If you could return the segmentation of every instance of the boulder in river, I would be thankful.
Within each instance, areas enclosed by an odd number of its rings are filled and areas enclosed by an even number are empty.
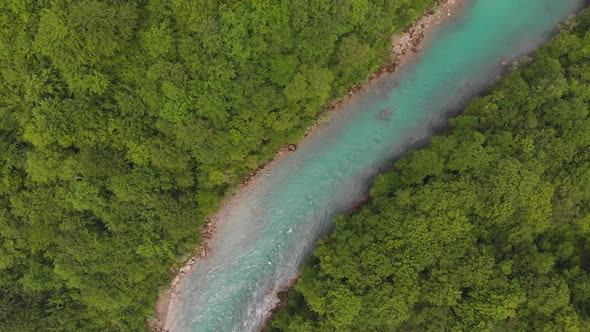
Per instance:
[[[384,109],[377,114],[377,119],[380,120],[385,120],[389,119],[394,112],[394,110],[390,108],[385,108],[387,109]]]

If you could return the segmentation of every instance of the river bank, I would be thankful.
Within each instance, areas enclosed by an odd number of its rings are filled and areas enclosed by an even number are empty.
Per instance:
[[[311,127],[310,131],[328,121],[332,112],[340,110],[355,100],[359,96],[379,82],[383,77],[393,73],[401,66],[413,60],[428,44],[431,39],[433,29],[444,22],[459,11],[465,0],[443,0],[436,3],[434,8],[426,11],[421,18],[400,33],[393,34],[391,38],[390,59],[369,76],[367,80],[361,83],[352,85],[347,94],[342,97],[331,102],[327,105],[328,115],[326,121],[318,122]],[[323,118],[321,113],[318,118]]]
[[[452,16],[462,3],[461,0],[440,1],[434,9],[426,12],[424,16],[402,33],[392,36],[391,59],[376,71],[362,84],[353,85],[347,95],[328,104],[325,111],[318,118],[324,120],[319,120],[307,130],[306,136],[312,136],[316,129],[328,122],[332,115],[342,109],[375,84],[382,78],[394,72],[402,65],[411,60],[427,45],[432,28],[442,23],[448,18]],[[217,224],[223,220],[227,212],[229,201],[235,199],[247,192],[254,186],[261,173],[271,167],[275,163],[279,161],[290,152],[296,150],[296,145],[290,144],[279,151],[274,157],[248,176],[241,186],[226,198],[218,213],[207,218],[203,226],[201,234],[202,243],[193,253],[187,264],[178,270],[169,288],[161,293],[156,304],[155,313],[155,319],[151,319],[149,323],[150,327],[153,331],[168,331],[166,321],[171,301],[177,293],[177,286],[198,260],[206,257],[209,250],[208,243],[214,235]],[[280,303],[283,303],[286,297],[282,297]],[[305,137],[300,144],[305,144]]]

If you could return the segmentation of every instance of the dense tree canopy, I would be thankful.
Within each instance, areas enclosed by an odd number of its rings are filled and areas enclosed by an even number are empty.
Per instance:
[[[257,1],[201,0],[0,0],[0,330],[21,331],[38,330],[139,330],[145,328],[145,318],[152,310],[158,287],[168,283],[167,269],[198,242],[198,231],[204,216],[214,211],[225,191],[270,157],[281,145],[299,138],[328,100],[343,93],[350,84],[363,79],[388,56],[389,35],[420,15],[435,0],[261,0]]]
[[[537,54],[534,62],[511,72],[489,95],[473,100],[462,115],[451,120],[452,130],[446,135],[434,138],[428,147],[411,153],[395,164],[393,171],[379,177],[371,190],[371,202],[357,213],[337,218],[335,231],[321,242],[297,283],[287,306],[273,321],[274,329],[287,331],[590,331],[590,11],[586,11],[565,31]]]

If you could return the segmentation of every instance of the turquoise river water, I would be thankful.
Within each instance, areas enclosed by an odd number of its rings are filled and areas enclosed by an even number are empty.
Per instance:
[[[273,163],[250,188],[232,198],[220,214],[220,220],[207,257],[196,262],[192,269],[178,285],[170,306],[166,326],[171,331],[259,331],[277,301],[276,293],[289,285],[296,276],[304,259],[309,255],[318,239],[330,230],[334,216],[349,209],[365,197],[374,177],[409,147],[431,135],[433,129],[444,125],[447,117],[462,106],[467,99],[482,91],[497,79],[502,70],[502,62],[509,62],[533,50],[549,39],[559,23],[584,4],[582,0],[465,0],[463,7],[446,23],[436,28],[425,50],[395,74],[380,80],[344,110],[336,114],[329,124],[309,135],[296,151]]]

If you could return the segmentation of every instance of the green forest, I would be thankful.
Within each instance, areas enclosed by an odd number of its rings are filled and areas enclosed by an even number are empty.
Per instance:
[[[413,151],[393,165],[393,170],[377,178],[370,192],[371,201],[357,213],[337,218],[334,232],[321,241],[296,284],[287,305],[272,322],[274,330],[291,331],[590,331],[590,11],[585,11],[563,28],[562,33],[533,56],[523,60],[486,95],[472,100],[462,115],[450,120],[451,131],[433,139],[426,148]]]
[[[0,0],[0,331],[134,331],[147,329],[146,317],[152,314],[159,287],[165,287],[172,278],[171,268],[196,247],[203,219],[216,210],[224,194],[241,183],[245,176],[272,157],[283,145],[297,141],[329,101],[344,94],[351,84],[363,80],[389,58],[390,35],[408,25],[436,1],[432,0],[252,0],[248,1],[188,0]]]

